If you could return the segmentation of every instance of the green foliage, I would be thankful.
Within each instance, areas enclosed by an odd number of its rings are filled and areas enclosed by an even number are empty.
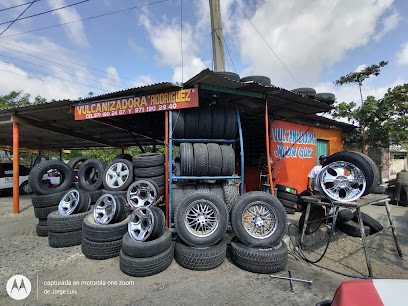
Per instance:
[[[10,93],[2,96],[0,96],[0,109],[5,109],[9,108],[22,107],[30,105],[37,104],[47,103],[47,100],[39,95],[35,97],[33,102],[30,102],[30,94],[24,94],[23,91],[11,91]]]
[[[350,73],[345,76],[340,77],[340,79],[333,82],[337,85],[341,85],[349,83],[355,83],[360,85],[363,81],[371,76],[378,76],[380,73],[380,69],[388,64],[388,61],[382,61],[377,65],[375,64],[368,67],[359,72],[356,72]]]

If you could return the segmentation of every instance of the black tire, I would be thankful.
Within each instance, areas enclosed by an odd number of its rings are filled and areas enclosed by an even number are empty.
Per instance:
[[[34,208],[34,214],[36,218],[46,219],[48,215],[54,211],[57,211],[58,209],[58,205],[54,206],[52,206],[40,208]]]
[[[369,191],[371,193],[378,184],[379,184],[380,180],[380,172],[378,167],[374,161],[368,156],[360,152],[356,152],[356,153],[364,158],[371,166],[373,170],[374,176],[374,181]]]
[[[212,124],[211,135],[211,139],[221,139],[224,137],[225,117],[225,110],[224,106],[214,106],[216,107],[212,107]]]
[[[91,214],[84,218],[82,225],[83,236],[87,239],[91,241],[98,242],[104,242],[113,241],[121,239],[128,229],[128,222],[131,217],[128,217],[122,221],[117,223],[103,225],[96,223],[92,214]]]
[[[278,189],[278,192],[283,192],[296,195],[297,193],[298,195],[298,192],[296,188],[289,186],[281,184],[276,184],[275,187],[276,188]]]
[[[115,161],[119,159],[124,159],[130,161],[131,163],[133,159],[132,155],[128,154],[119,154],[115,156],[112,161]]]
[[[185,116],[184,110],[180,110],[176,111],[171,111],[172,119],[172,127],[173,133],[172,137],[175,139],[184,139]]]
[[[225,201],[224,196],[224,192],[221,184],[209,184],[210,191],[214,193],[218,196]]]
[[[310,97],[312,98],[316,98],[316,90],[312,88],[295,88],[297,89],[293,89],[292,92],[299,94],[305,95]]]
[[[213,246],[204,248],[198,248],[190,247],[184,244],[181,239],[177,238],[175,246],[175,259],[179,265],[185,268],[192,270],[201,271],[214,269],[221,265],[224,261],[226,257],[226,243],[225,239],[222,240],[217,244]]]
[[[233,183],[230,183],[227,181],[222,184],[222,187],[224,196],[224,200],[228,210],[229,214],[230,214],[238,199],[240,197],[239,186]]]
[[[143,277],[157,274],[167,269],[171,264],[173,260],[174,256],[174,245],[172,244],[170,248],[163,252],[157,255],[150,257],[143,258],[139,258],[131,257],[127,255],[121,250],[119,255],[120,267],[121,271],[128,275],[138,277]]]
[[[89,215],[93,211],[89,211],[81,213],[64,216],[58,214],[58,210],[49,214],[47,218],[47,224],[49,231],[56,233],[60,233],[73,231],[77,231],[82,229],[82,224],[85,217]]]
[[[43,225],[37,224],[36,227],[36,232],[39,237],[47,237],[48,235],[48,229],[47,225]]]
[[[208,139],[211,137],[212,121],[212,116],[210,107],[206,106],[205,107],[201,107],[197,110],[199,110],[199,116],[198,125],[199,123],[198,130],[198,139]]]
[[[256,273],[267,274],[273,273],[281,271],[286,267],[288,259],[288,249],[286,244],[282,241],[272,247],[265,249],[253,248],[233,240],[231,243],[231,258],[233,263],[244,270]]]
[[[32,193],[31,187],[29,185],[28,180],[24,181],[19,187],[19,194],[22,195],[26,195]]]
[[[81,213],[86,212],[88,211],[91,205],[91,199],[89,195],[86,191],[80,190],[78,191],[79,195],[79,202],[77,206],[72,213],[73,214],[77,214]]]
[[[32,197],[32,204],[34,208],[42,208],[59,205],[59,203],[62,198],[67,192],[67,190],[56,193],[55,193],[44,195],[38,195],[34,194]]]
[[[207,143],[208,159],[208,175],[211,176],[220,176],[221,172],[222,162],[222,154],[221,149],[219,145],[215,143]]]
[[[384,186],[375,186],[372,190],[371,192],[375,194],[385,194],[386,192],[386,187]]]
[[[339,211],[337,216],[336,223],[342,222],[346,222],[352,219],[354,215],[353,216],[353,212],[349,209],[345,209],[340,211]]]
[[[223,139],[236,139],[238,126],[237,115],[237,114],[235,109],[231,107],[227,107],[225,110],[225,120],[224,135]]]
[[[31,188],[34,193],[43,195],[48,194],[60,192],[68,189],[72,187],[74,176],[72,169],[62,162],[58,161],[51,160],[49,161],[41,162],[31,170],[28,180],[29,184]],[[59,171],[61,183],[57,186],[53,187],[43,183],[43,177],[50,169],[55,169]]]
[[[159,175],[161,176],[157,176],[148,178],[148,181],[154,181],[157,185],[157,187],[161,187],[165,185],[165,175]],[[146,180],[145,178],[139,177],[134,177],[134,181],[142,180]]]
[[[265,86],[271,86],[271,81],[269,77],[257,75],[252,75],[254,76],[249,76],[241,78],[240,82],[250,82],[252,81]]]
[[[131,161],[124,159],[117,159],[107,166],[103,175],[103,180],[104,190],[121,191],[127,190],[127,189],[133,181],[133,175],[134,177],[133,168],[133,164]],[[121,176],[121,180],[119,184],[117,178],[119,171],[122,175],[122,169],[126,174]],[[120,170],[117,169],[120,168]]]
[[[141,168],[135,167],[134,170],[135,177],[142,178],[147,178],[156,177],[164,174],[165,172],[165,166],[163,165],[159,165],[161,166],[154,166],[145,168]]]
[[[102,190],[96,190],[92,191],[83,191],[85,192],[90,196],[91,202],[91,203],[95,203],[99,198],[102,194]]]
[[[365,191],[363,195],[370,193],[373,188],[378,185],[378,181],[379,175],[378,169],[373,161],[367,156],[361,153],[350,151],[342,151],[334,154],[328,157],[323,166],[324,167],[334,162],[339,161],[345,161],[350,163],[354,165],[361,170],[365,177],[366,181],[366,187]]]
[[[106,194],[111,194],[112,196],[119,197],[119,196],[122,197],[126,198],[127,194],[127,191],[112,191],[104,189],[100,190],[101,192],[101,193],[97,200],[103,195]]]
[[[170,248],[172,243],[172,238],[171,229],[165,228],[162,235],[156,239],[152,240],[142,241],[134,241],[127,232],[123,237],[122,242],[122,251],[127,255],[131,257],[138,258],[143,258],[155,256],[159,254],[164,252]]]
[[[295,214],[296,210],[295,208],[284,207],[286,214]]]
[[[282,199],[293,202],[298,202],[298,195],[296,194],[292,194],[280,191],[277,192],[277,197],[280,199]]]
[[[113,241],[103,242],[97,242],[91,241],[82,236],[81,245],[81,250],[85,257],[89,259],[102,260],[119,256],[120,251],[122,246],[122,239],[117,240]]]
[[[60,233],[48,232],[48,241],[50,246],[55,248],[59,248],[73,246],[81,244],[82,232],[81,230],[77,230],[79,231],[75,231]]]
[[[196,185],[196,190],[207,192],[210,192],[210,188],[208,183],[201,183]]]
[[[348,235],[355,237],[361,237],[361,233],[360,231],[359,224],[356,222],[352,220],[350,220],[346,222],[340,222],[336,224],[338,229]],[[368,236],[370,232],[370,227],[368,226],[364,226],[364,231],[366,236]]]
[[[181,176],[192,176],[193,174],[194,164],[194,160],[193,145],[190,143],[181,143],[180,148],[180,172]]]
[[[231,176],[235,171],[235,153],[233,148],[229,145],[220,145],[221,150],[222,154],[222,160],[221,175],[224,176]]]
[[[174,189],[173,187],[172,194],[171,202],[172,204],[172,219],[174,222],[174,214],[176,210],[178,205],[179,205],[181,201],[184,197],[185,196],[184,191],[183,189]]]
[[[307,234],[311,234],[317,230],[320,226],[322,223],[325,216],[325,210],[322,206],[312,203],[310,209],[309,217],[305,232]],[[303,226],[305,222],[306,209],[306,207],[304,211],[303,211],[299,220],[299,229],[301,233]]]
[[[240,82],[240,77],[237,73],[224,71],[219,71],[215,72],[215,73],[225,78],[235,81]]]
[[[327,104],[330,105],[334,104],[335,100],[335,95],[331,93],[317,93],[315,98],[318,100]]]
[[[43,226],[47,225],[47,218],[42,218],[38,219],[39,221],[38,225],[39,224]]]
[[[185,118],[184,135],[185,139],[198,139],[199,117],[198,112],[198,108],[190,108],[185,110]]]
[[[156,239],[162,235],[166,224],[165,216],[163,212],[160,208],[153,206],[150,207],[150,208],[152,212],[154,219],[153,229],[148,239],[148,240],[152,240]]]
[[[165,163],[165,157],[163,153],[156,152],[158,153],[144,153],[137,155],[136,154],[133,158],[133,163],[135,167],[140,168],[147,168],[161,166]]]
[[[193,144],[194,156],[194,165],[193,170],[194,176],[206,176],[208,173],[208,168],[209,164],[208,157],[208,152],[207,147],[205,144],[201,143],[195,143]]]
[[[158,196],[161,196],[165,194],[165,186],[162,186],[158,188]]]
[[[100,189],[103,185],[104,175],[103,175],[107,165],[105,162],[97,159],[87,159],[81,166],[79,170],[78,177],[80,188],[88,191],[92,191]]]
[[[287,216],[284,208],[278,199],[267,193],[263,192],[249,192],[239,197],[231,213],[231,222],[233,230],[236,235],[241,242],[247,245],[255,247],[270,247],[277,244],[282,238],[285,232]],[[270,212],[275,214],[275,223],[271,232],[261,237],[255,237],[248,232],[244,227],[244,223],[249,223],[245,220],[247,211],[253,203],[255,203],[264,207]]]
[[[277,199],[282,203],[282,204],[285,208],[289,208],[291,210],[295,210],[297,206],[297,203],[290,201],[280,198]]]
[[[364,225],[370,227],[370,231],[369,234],[371,235],[383,230],[383,226],[376,220],[367,214],[362,212],[361,211],[362,220]],[[352,220],[358,222],[358,215],[356,210],[353,215]]]
[[[71,168],[72,170],[76,169],[77,164],[81,163],[87,160],[88,158],[89,157],[79,156],[77,157],[75,157],[71,159],[67,162],[67,166]]]
[[[191,246],[198,247],[204,247],[213,245],[219,242],[223,237],[226,231],[228,222],[228,213],[224,201],[215,194],[211,192],[199,191],[195,191],[185,196],[177,207],[175,213],[175,224],[179,237],[186,243]],[[198,235],[196,236],[190,232],[185,221],[189,212],[188,209],[191,204],[197,201],[200,201],[204,200],[206,204],[212,205],[214,211],[218,210],[218,223],[212,231],[206,235]]]

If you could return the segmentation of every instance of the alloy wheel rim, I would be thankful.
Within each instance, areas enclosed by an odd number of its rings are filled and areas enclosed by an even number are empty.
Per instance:
[[[108,168],[106,172],[105,177],[107,184],[110,188],[115,188],[115,189],[119,188],[124,185],[129,178],[130,170],[128,166],[125,163],[121,162],[117,162],[112,165]]]
[[[277,213],[275,209],[268,206],[266,202],[259,201],[255,201],[247,205],[243,211],[242,216],[242,225],[245,230],[251,237],[259,239],[266,239],[272,236],[275,231],[276,231],[278,223]]]
[[[154,224],[154,216],[150,208],[146,207],[138,207],[132,214],[130,220],[128,224],[128,232],[131,238],[136,241],[144,241],[149,238],[153,230]]]
[[[99,224],[109,224],[110,221],[114,218],[116,211],[117,204],[115,199],[112,195],[108,194],[104,194],[99,198],[95,204],[94,212],[93,213],[95,222]]]
[[[201,199],[191,203],[186,209],[184,222],[187,229],[193,236],[198,237],[207,237],[214,233],[217,229],[219,225],[219,218],[220,214],[218,208],[210,201]]]
[[[58,210],[59,214],[64,216],[71,215],[72,213],[78,205],[79,201],[79,191],[74,189],[67,192],[62,198],[59,203]]]
[[[157,199],[158,195],[157,190],[151,182],[143,180],[135,181],[128,189],[127,194],[127,200],[130,206],[135,208],[142,207],[149,207],[155,203]]]

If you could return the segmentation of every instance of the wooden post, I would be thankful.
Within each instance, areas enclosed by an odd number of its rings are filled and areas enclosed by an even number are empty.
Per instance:
[[[13,213],[18,215],[19,211],[19,123],[13,122]]]

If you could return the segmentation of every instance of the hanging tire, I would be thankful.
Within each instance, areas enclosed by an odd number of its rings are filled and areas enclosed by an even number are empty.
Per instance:
[[[96,159],[87,159],[82,165],[79,170],[78,177],[80,188],[85,190],[92,191],[100,189],[103,185],[104,172],[107,166],[106,162]]]
[[[363,223],[365,226],[369,226],[370,229],[369,234],[371,235],[383,230],[383,226],[376,220],[367,214],[362,212],[361,211],[361,215]],[[358,222],[358,216],[357,211],[355,211],[351,219],[356,222]]]
[[[73,231],[60,233],[56,233],[49,231],[48,234],[48,241],[50,246],[56,248],[68,247],[77,245],[81,244],[82,234],[82,230],[77,230],[79,231]]]
[[[122,246],[122,239],[111,241],[96,242],[89,240],[82,236],[81,245],[81,250],[87,259],[102,260],[119,256],[120,251]]]
[[[172,244],[171,247],[162,253],[151,257],[141,258],[130,257],[123,252],[123,250],[120,251],[119,259],[121,271],[128,275],[138,277],[143,277],[157,274],[167,269],[171,264],[173,260],[174,256],[174,247]]]
[[[126,190],[133,181],[133,165],[131,161],[124,159],[117,159],[107,166],[104,172],[103,181],[104,189],[108,190],[117,191],[122,191]]]
[[[117,223],[104,225],[96,223],[91,213],[83,219],[82,228],[83,236],[87,239],[91,241],[98,242],[104,242],[113,241],[121,239],[128,229],[128,223],[131,217],[128,217],[122,221]]]
[[[123,237],[122,242],[122,250],[125,255],[136,258],[143,258],[155,256],[159,254],[164,252],[170,248],[172,243],[172,238],[171,229],[165,228],[162,235],[157,238],[152,240],[142,241],[134,241],[127,232]]]
[[[199,113],[198,126],[198,133],[197,138],[200,139],[209,139],[211,136],[212,123],[212,119],[211,108],[207,106],[203,107],[198,108]]]
[[[231,176],[235,171],[235,153],[233,148],[229,145],[220,145],[221,150],[222,154],[222,159],[221,176]]]
[[[194,176],[206,176],[208,173],[208,168],[209,164],[208,157],[208,152],[207,147],[205,144],[201,143],[195,143],[193,144],[194,156]]]
[[[231,107],[227,107],[225,110],[225,120],[224,135],[224,139],[236,139],[238,127],[237,114],[235,109]]]
[[[47,224],[49,231],[56,233],[60,233],[81,230],[83,221],[89,214],[90,216],[91,211],[76,214],[68,215],[64,216],[59,214],[58,211],[56,211],[49,214],[47,220]]]
[[[67,190],[56,193],[48,194],[44,195],[40,195],[34,194],[31,199],[32,200],[32,204],[34,208],[43,208],[53,206],[58,206],[61,199],[65,194],[66,194]]]
[[[207,143],[206,146],[207,146],[208,156],[208,175],[211,176],[220,176],[221,172],[222,162],[222,154],[221,149],[219,145],[215,143]]]
[[[212,124],[211,135],[211,139],[221,139],[224,137],[225,117],[225,110],[224,106],[220,106],[218,105],[214,107],[212,107]]]
[[[34,214],[36,218],[42,219],[46,219],[48,215],[54,211],[57,211],[58,209],[58,205],[53,206],[40,208],[34,208]]]
[[[261,85],[267,86],[271,86],[271,81],[269,77],[257,75],[252,75],[254,76],[249,76],[241,78],[240,82],[255,82]]]
[[[268,248],[256,248],[247,246],[235,240],[231,241],[231,258],[233,263],[244,270],[256,273],[267,274],[273,273],[281,271],[286,267],[288,259],[288,249],[285,242],[281,241],[275,246]]]
[[[172,119],[172,127],[173,133],[172,137],[175,139],[184,139],[185,116],[184,110],[180,110],[176,111],[171,111]]]
[[[161,166],[155,166],[144,168],[137,168],[139,167],[134,168],[134,173],[135,177],[143,178],[147,178],[156,177],[164,174],[165,172],[165,166],[163,165],[159,165]]]
[[[177,238],[175,246],[175,259],[179,265],[185,268],[192,270],[201,271],[214,269],[221,265],[224,261],[226,257],[226,243],[225,239],[222,240],[216,245],[204,248],[197,248],[188,246],[183,243],[181,239]]]
[[[190,143],[181,143],[180,148],[180,175],[183,176],[192,176],[193,174],[194,164],[194,160],[193,145]]]
[[[215,194],[210,192],[196,191],[185,196],[178,206],[175,212],[175,223],[178,235],[184,242],[191,246],[200,247],[210,246],[219,242],[223,237],[226,231],[228,222],[228,213],[224,201]]]
[[[157,153],[159,152],[155,153],[144,153],[137,155],[136,154],[133,158],[133,163],[136,168],[147,168],[161,166],[165,163],[165,157],[163,153]]]
[[[227,181],[222,184],[222,187],[224,195],[224,200],[226,204],[229,214],[230,214],[238,199],[240,197],[239,186],[234,183],[230,183]]]
[[[361,234],[358,222],[352,221],[354,220],[350,220],[346,222],[340,222],[336,224],[338,229],[343,232],[350,236],[356,237],[360,237],[361,239]],[[364,226],[364,231],[366,236],[368,236],[370,232],[370,227],[368,226]]]
[[[43,195],[48,194],[55,193],[67,190],[72,187],[74,176],[73,171],[67,165],[62,162],[58,161],[51,160],[49,161],[41,162],[31,170],[28,180],[30,186],[33,192],[37,194]],[[48,171],[53,169],[56,169],[60,174],[61,183],[54,187],[43,183],[43,177]]]
[[[112,161],[115,161],[120,159],[124,159],[130,161],[131,163],[133,159],[132,155],[128,154],[119,154],[115,156]]]
[[[185,139],[197,139],[198,137],[198,133],[199,121],[198,123],[199,117],[198,112],[198,108],[190,108],[185,110],[185,118],[184,135]]]
[[[240,77],[237,73],[224,71],[219,71],[215,72],[215,73],[225,78],[235,81],[240,82]]]
[[[43,225],[37,224],[36,227],[36,232],[39,237],[47,237],[48,235],[48,229],[47,225]]]
[[[322,223],[326,213],[323,207],[319,205],[312,203],[310,208],[309,217],[305,232],[307,234],[311,234],[315,232],[320,226]],[[299,220],[299,229],[301,233],[303,226],[305,223],[306,208],[302,213],[302,214]]]

